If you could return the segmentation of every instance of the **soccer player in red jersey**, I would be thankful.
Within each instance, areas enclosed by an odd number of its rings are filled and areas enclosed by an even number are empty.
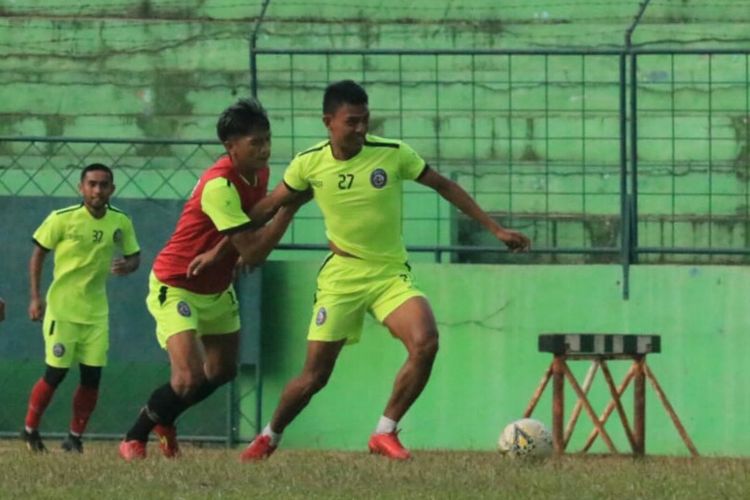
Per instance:
[[[255,265],[263,261],[281,238],[299,204],[282,207],[269,224],[261,228],[248,215],[250,208],[266,195],[269,173],[267,164],[271,148],[270,124],[263,106],[256,100],[242,99],[220,114],[216,133],[228,152],[203,173],[185,206],[172,236],[155,260],[150,278],[147,306],[156,321],[158,342],[168,351],[171,367],[171,380],[154,391],[119,447],[120,456],[126,460],[145,458],[149,433],[153,430],[159,437],[161,452],[171,458],[179,453],[174,422],[176,418],[189,407],[198,403],[236,376],[240,324],[238,304],[232,285],[233,272],[239,257],[246,265]]]

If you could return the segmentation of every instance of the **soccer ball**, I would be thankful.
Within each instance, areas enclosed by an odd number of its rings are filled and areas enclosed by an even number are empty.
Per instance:
[[[546,457],[552,454],[553,448],[552,437],[550,432],[543,423],[537,420],[529,418],[523,418],[512,422],[506,426],[500,435],[498,442],[498,448],[501,453],[514,457]]]

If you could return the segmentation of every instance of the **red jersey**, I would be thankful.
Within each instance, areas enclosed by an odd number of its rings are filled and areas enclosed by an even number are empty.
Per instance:
[[[152,271],[160,281],[168,285],[203,294],[220,293],[227,289],[232,281],[233,269],[240,254],[232,247],[223,258],[197,276],[188,278],[186,274],[189,263],[198,255],[216,246],[225,235],[246,228],[250,223],[249,212],[252,206],[267,194],[269,168],[265,167],[257,171],[255,185],[250,184],[234,169],[229,156],[224,156],[203,173],[185,205],[171,238],[155,259]]]

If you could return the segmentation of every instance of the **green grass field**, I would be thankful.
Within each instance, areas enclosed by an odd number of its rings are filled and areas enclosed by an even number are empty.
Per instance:
[[[26,499],[49,498],[145,499],[164,498],[508,498],[516,499],[649,498],[746,498],[750,489],[750,459],[703,458],[697,459],[653,457],[637,460],[629,457],[571,456],[534,463],[510,459],[488,452],[416,451],[414,459],[407,463],[395,463],[364,453],[279,450],[267,463],[242,464],[237,461],[239,450],[185,446],[183,457],[177,460],[163,459],[151,443],[149,459],[136,463],[124,463],[117,458],[115,442],[88,442],[85,455],[69,455],[57,450],[59,443],[49,440],[50,453],[40,456],[29,454],[19,441],[0,441],[0,498]]]

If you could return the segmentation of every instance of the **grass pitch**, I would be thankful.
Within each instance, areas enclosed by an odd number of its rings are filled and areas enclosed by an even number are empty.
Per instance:
[[[750,459],[648,457],[644,459],[604,456],[568,456],[537,462],[509,459],[492,452],[415,451],[413,461],[398,464],[366,453],[279,450],[269,461],[255,464],[238,463],[239,450],[183,445],[183,456],[177,460],[163,459],[152,442],[147,461],[126,464],[117,457],[115,442],[87,442],[85,455],[72,455],[59,451],[59,443],[49,439],[46,444],[52,451],[42,456],[29,454],[20,441],[0,440],[0,498],[22,499],[65,498],[128,499],[301,498],[509,498],[513,499],[696,498],[746,498],[750,489]]]

